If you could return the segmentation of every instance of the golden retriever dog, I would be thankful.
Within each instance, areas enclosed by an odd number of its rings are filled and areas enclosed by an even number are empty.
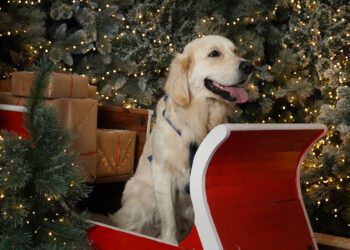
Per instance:
[[[184,49],[183,54],[177,54],[171,63],[169,75],[165,87],[166,95],[157,104],[157,116],[155,125],[146,143],[135,174],[126,184],[123,194],[121,209],[109,216],[118,227],[154,237],[158,237],[167,242],[175,244],[183,239],[190,231],[194,220],[194,216],[188,188],[190,176],[192,151],[193,145],[199,145],[211,129],[220,124],[226,122],[229,114],[233,111],[235,103],[245,103],[248,99],[248,94],[242,87],[251,74],[254,68],[252,64],[238,56],[234,44],[225,37],[214,35],[209,35],[190,42]]]

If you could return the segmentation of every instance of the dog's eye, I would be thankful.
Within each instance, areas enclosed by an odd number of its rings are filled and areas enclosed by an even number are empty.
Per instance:
[[[208,57],[219,57],[220,56],[220,52],[216,50],[214,50],[208,54]]]

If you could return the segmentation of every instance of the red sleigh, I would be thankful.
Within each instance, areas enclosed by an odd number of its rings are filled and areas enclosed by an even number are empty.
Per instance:
[[[317,249],[312,230],[302,201],[299,180],[300,166],[304,156],[313,143],[325,134],[325,126],[316,124],[226,124],[218,126],[211,131],[199,147],[193,162],[190,185],[191,193],[195,214],[195,224],[191,232],[184,241],[177,246],[168,244],[159,240],[119,229],[102,223],[92,222],[94,224],[88,232],[88,236],[98,250],[161,249],[206,249],[210,250],[223,249],[246,249],[259,250],[288,249],[292,250],[301,249]],[[25,134],[22,125],[22,107],[9,105],[0,105],[0,127]]]
[[[304,156],[313,143],[325,134],[325,129],[324,125],[312,124],[223,124],[213,129],[204,140],[197,151],[192,168],[190,186],[195,215],[195,224],[191,232],[184,241],[177,246],[171,245],[156,239],[121,230],[117,228],[97,223],[88,233],[89,237],[99,250],[128,249],[206,249],[210,250],[223,249],[246,249],[259,250],[288,249],[292,250],[301,249],[317,249],[312,230],[302,201],[299,179],[300,166]]]

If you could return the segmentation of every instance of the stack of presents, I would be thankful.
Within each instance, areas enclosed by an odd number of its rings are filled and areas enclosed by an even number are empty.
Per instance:
[[[63,127],[71,131],[74,137],[71,147],[78,155],[77,160],[86,181],[92,183],[125,181],[133,175],[137,161],[141,154],[150,126],[150,119],[152,115],[152,111],[143,109],[127,109],[119,107],[109,106],[100,106],[97,99],[96,86],[89,85],[89,78],[73,74],[53,73],[50,77],[50,82],[45,93],[45,104],[55,106]],[[21,111],[23,117],[25,110],[22,105],[25,103],[30,93],[34,78],[34,72],[13,72],[11,80],[0,80],[0,129],[14,130],[13,112]],[[17,122],[22,126],[22,119]]]

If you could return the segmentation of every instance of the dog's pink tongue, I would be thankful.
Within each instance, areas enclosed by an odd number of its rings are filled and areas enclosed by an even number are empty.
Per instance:
[[[228,92],[230,93],[230,95],[236,99],[236,103],[244,103],[248,101],[248,95],[247,91],[242,88],[234,87],[226,87],[225,85],[224,89]]]

